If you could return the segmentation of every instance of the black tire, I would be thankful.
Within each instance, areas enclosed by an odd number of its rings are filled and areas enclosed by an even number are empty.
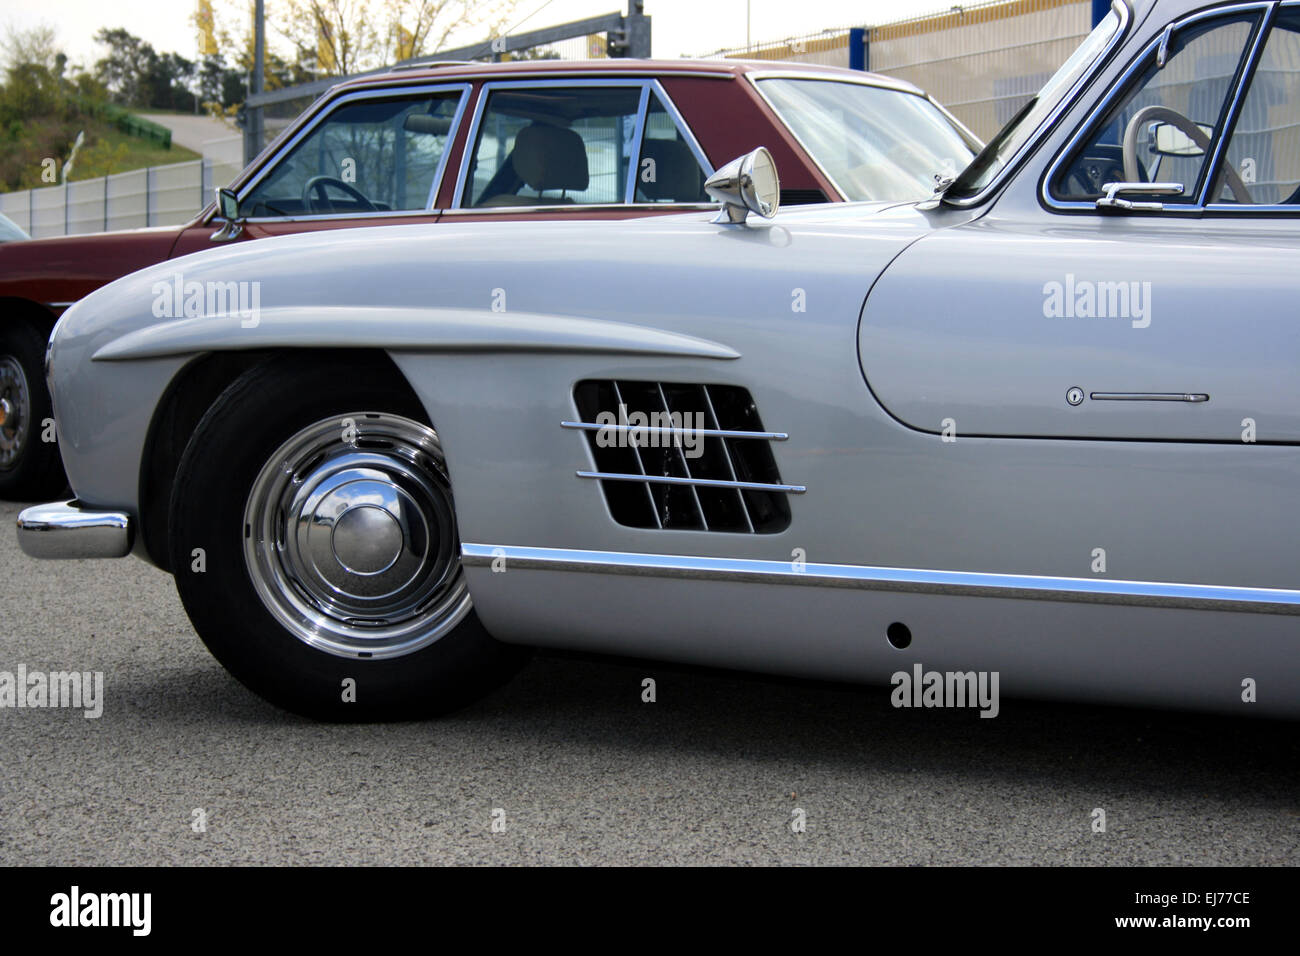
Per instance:
[[[344,441],[320,463],[302,466],[309,482],[290,482],[269,464],[273,455],[280,461],[287,446],[328,419],[340,422],[360,412],[382,412],[427,426],[422,408],[405,387],[385,384],[382,370],[370,375],[355,364],[328,359],[310,364],[282,358],[246,373],[220,396],[198,425],[182,457],[170,502],[169,554],[180,597],[197,632],[214,656],[248,688],[280,707],[313,718],[338,721],[413,719],[445,713],[478,699],[513,675],[527,658],[527,650],[497,642],[484,629],[472,608],[459,619],[449,613],[433,621],[448,629],[430,643],[387,658],[366,656],[367,637],[336,636],[333,652],[309,645],[294,617],[293,594],[261,594],[272,575],[263,569],[288,560],[285,546],[270,547],[244,523],[268,480],[284,482],[287,494],[335,468],[334,476],[343,473],[348,447]],[[277,525],[296,529],[281,537],[326,534],[334,564],[321,561],[317,537],[299,548],[305,559],[300,581],[323,567],[341,576],[355,573],[338,553],[337,539],[348,511],[343,511],[327,532],[314,531],[319,513]],[[435,551],[436,534],[425,535],[423,552],[411,540],[416,532],[400,531],[393,575],[403,576],[408,558],[419,568],[410,580],[449,580],[449,562],[435,568],[430,559],[410,556]],[[368,555],[375,539],[391,540],[387,513],[377,535],[363,521],[348,540]],[[468,607],[468,593],[449,584],[434,606],[453,605],[459,592]],[[292,513],[270,505],[255,513],[270,516]],[[339,631],[357,619],[337,611]],[[355,700],[345,700],[345,680],[354,680]],[[195,549],[203,549],[206,568],[196,571]],[[459,539],[449,546],[459,574]],[[377,507],[351,504],[353,511],[381,511]]]
[[[48,500],[61,494],[68,485],[56,441],[42,441],[46,421],[53,418],[52,405],[43,372],[46,338],[34,325],[23,319],[11,318],[0,324],[0,399],[9,402],[11,410],[4,425],[0,425],[0,498],[8,500]],[[15,368],[21,373],[21,387],[13,373]]]

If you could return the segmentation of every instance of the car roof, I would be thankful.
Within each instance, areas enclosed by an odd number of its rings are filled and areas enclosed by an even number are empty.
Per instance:
[[[850,81],[920,93],[920,89],[905,81],[860,70],[796,62],[731,59],[683,59],[667,60],[618,58],[589,60],[521,60],[498,63],[450,61],[403,65],[341,81],[331,92],[429,79],[510,79],[565,75],[590,77],[611,76],[669,76],[674,75],[711,76],[721,79],[736,79],[748,74],[778,74]]]

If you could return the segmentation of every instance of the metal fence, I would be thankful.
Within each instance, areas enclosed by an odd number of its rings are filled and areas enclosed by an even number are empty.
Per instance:
[[[863,45],[863,31],[851,28],[834,28],[781,40],[753,44],[747,47],[722,50],[706,56],[710,58],[715,57],[809,63],[818,65],[854,68],[852,45]]]
[[[869,70],[911,82],[932,94],[980,137],[990,139],[1038,90],[1091,31],[1091,0],[1013,0],[872,28],[869,32]]]
[[[242,169],[242,163],[210,156],[199,160],[153,167],[42,188],[0,194],[0,211],[35,238],[157,226],[180,225],[190,220],[211,200],[214,188],[231,182]]]
[[[969,7],[957,7],[947,12],[868,27],[839,29],[710,54],[719,57],[793,61],[862,69],[906,80],[932,94],[984,140],[995,134],[1070,55],[1092,28],[1092,0],[1000,0]]]

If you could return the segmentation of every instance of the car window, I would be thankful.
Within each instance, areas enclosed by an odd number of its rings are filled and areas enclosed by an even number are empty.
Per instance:
[[[649,100],[636,180],[635,201],[655,203],[698,203],[711,201],[704,189],[705,174],[690,145],[657,95],[652,93]]]
[[[255,217],[326,214],[359,214],[367,212],[427,209],[431,204],[431,190],[452,131],[461,92],[457,90],[416,97],[359,100],[338,106],[303,139],[241,200],[240,215]]]
[[[975,147],[937,106],[917,93],[864,84],[813,79],[771,78],[757,81],[760,89],[802,144],[850,201],[873,200],[907,201],[931,197],[939,180],[954,178],[975,157]]]
[[[461,200],[462,207],[495,207],[613,203],[625,203],[642,90],[640,86],[599,87],[551,85],[491,90],[482,115]]]
[[[1071,201],[1094,200],[1102,195],[1104,184],[1112,182],[1175,182],[1183,185],[1182,193],[1158,197],[1164,203],[1192,202],[1198,197],[1200,181],[1225,119],[1226,107],[1259,16],[1247,13],[1196,23],[1170,34],[1164,65],[1160,66],[1158,51],[1152,51],[1126,91],[1058,171],[1051,188],[1055,198]]]
[[[1219,176],[1215,191],[1219,203],[1300,204],[1300,10],[1283,7],[1268,36],[1226,150],[1225,166]],[[1245,190],[1246,198],[1236,195],[1237,190]],[[1228,181],[1232,174],[1236,174],[1237,182]]]

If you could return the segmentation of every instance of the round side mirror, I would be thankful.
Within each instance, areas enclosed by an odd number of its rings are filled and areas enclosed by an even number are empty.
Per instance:
[[[779,207],[780,183],[774,159],[766,148],[761,147],[726,164],[707,180],[705,187],[708,194],[722,203],[723,207],[715,222],[737,224],[745,221],[749,212],[753,212],[765,218],[774,218]]]

